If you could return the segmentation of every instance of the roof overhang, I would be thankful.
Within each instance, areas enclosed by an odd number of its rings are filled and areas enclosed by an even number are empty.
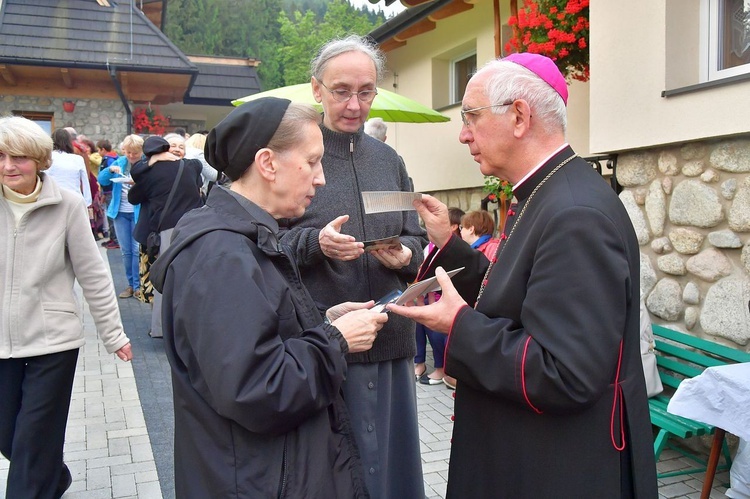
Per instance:
[[[112,74],[117,78],[125,96],[130,101],[163,104],[182,101],[198,71],[184,72],[172,72],[163,70],[152,72],[145,71],[141,68],[131,68],[112,63],[107,66],[81,65],[72,64],[63,66],[56,62],[12,60],[0,58],[0,93],[11,95],[30,95],[44,97],[109,99],[117,98],[117,93],[112,81]]]
[[[473,8],[474,0],[401,0],[409,8],[390,19],[370,32],[369,36],[379,44],[381,49],[386,52],[405,45],[408,39],[433,30],[439,20],[464,12]]]

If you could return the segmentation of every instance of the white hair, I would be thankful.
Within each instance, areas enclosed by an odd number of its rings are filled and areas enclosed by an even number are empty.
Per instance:
[[[163,138],[168,142],[173,139],[178,139],[182,141],[183,143],[186,141],[185,137],[177,133],[172,132],[165,135]]]
[[[527,101],[532,111],[533,116],[541,121],[545,129],[549,132],[560,130],[565,133],[567,125],[567,115],[565,103],[560,95],[546,82],[530,70],[519,64],[513,62],[496,59],[485,64],[474,76],[489,73],[485,85],[485,92],[491,104],[501,104],[509,100],[520,99]],[[508,106],[499,106],[491,109],[494,114],[501,114],[507,112]]]
[[[342,54],[355,51],[361,52],[370,57],[376,69],[376,81],[380,82],[384,76],[385,58],[382,52],[372,40],[366,37],[355,35],[350,35],[342,39],[335,39],[325,44],[320,50],[317,55],[311,62],[311,74],[316,80],[321,81],[324,72],[329,62],[336,57]]]
[[[370,119],[365,122],[364,127],[364,132],[369,135],[381,141],[385,142],[386,138],[387,130],[387,126],[382,118],[376,117]]]

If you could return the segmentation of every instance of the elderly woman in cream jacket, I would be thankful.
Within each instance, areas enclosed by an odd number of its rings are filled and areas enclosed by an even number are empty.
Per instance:
[[[79,281],[101,339],[107,350],[126,362],[132,358],[130,343],[123,329],[111,277],[91,232],[85,202],[81,196],[61,188],[44,172],[51,163],[52,140],[36,123],[21,117],[0,118],[0,253],[0,391],[0,452],[10,461],[5,497],[34,497],[59,498],[71,484],[73,478],[63,460],[64,437],[78,353],[85,342],[80,309],[73,291],[74,279]]]

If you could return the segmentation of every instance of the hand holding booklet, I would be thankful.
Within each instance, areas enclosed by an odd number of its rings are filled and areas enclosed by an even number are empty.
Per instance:
[[[118,177],[114,177],[109,180],[113,183],[134,183],[132,177],[128,176],[120,176]]]
[[[363,241],[365,251],[374,251],[382,249],[387,249],[400,250],[402,246],[398,235],[385,238],[366,241]]]
[[[441,287],[437,281],[437,277],[431,277],[431,278],[416,282],[412,284],[403,291],[396,290],[392,291],[377,301],[372,308],[373,311],[384,312],[387,304],[392,303],[398,305],[403,305],[421,296],[431,292],[439,291]],[[452,277],[465,268],[461,267],[447,272],[448,277]]]

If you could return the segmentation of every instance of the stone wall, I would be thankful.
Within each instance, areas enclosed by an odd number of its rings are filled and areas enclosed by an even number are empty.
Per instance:
[[[119,100],[86,99],[72,99],[75,103],[75,110],[70,113],[63,111],[63,101],[69,99],[25,96],[3,95],[0,98],[0,116],[6,116],[18,111],[53,113],[53,130],[69,126],[74,127],[78,133],[86,135],[95,142],[100,139],[108,139],[115,147],[127,135],[127,126],[125,109]]]
[[[633,223],[641,249],[641,291],[654,321],[701,337],[708,335],[730,340],[734,345],[746,347],[750,339],[750,136],[737,138],[690,143],[643,151],[619,154],[617,168],[617,180],[624,188],[620,195]]]

